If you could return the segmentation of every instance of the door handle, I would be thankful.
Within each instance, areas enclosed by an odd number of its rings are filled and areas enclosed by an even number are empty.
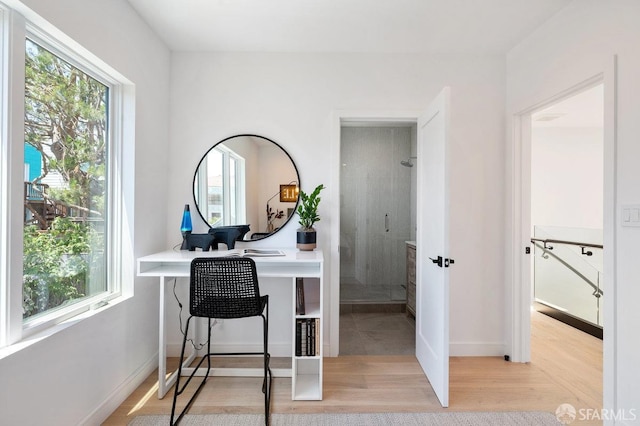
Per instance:
[[[446,258],[442,259],[444,258],[442,256],[438,256],[436,259],[428,257],[433,263],[438,265],[439,267],[443,267],[447,268],[451,265],[455,263],[454,259]]]
[[[385,214],[385,232],[389,232],[389,219],[388,214]]]

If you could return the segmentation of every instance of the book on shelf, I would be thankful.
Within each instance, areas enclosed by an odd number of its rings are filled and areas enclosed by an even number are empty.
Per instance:
[[[302,334],[303,338],[301,344],[301,352],[303,356],[308,356],[308,325],[307,321],[303,321],[302,326]]]
[[[296,319],[296,341],[295,352],[296,356],[306,356],[306,319]]]
[[[315,355],[315,320],[311,319],[308,323],[308,334],[307,341],[308,339],[307,350],[307,355],[311,356]]]
[[[320,341],[320,331],[319,333],[320,327],[320,320],[319,318],[315,318],[315,354],[316,356],[320,355],[320,346],[321,342]]]
[[[281,256],[285,256],[285,253],[283,251],[275,249],[264,249],[246,248],[244,249],[234,249],[229,251],[227,255],[229,256],[252,257],[264,257]]]
[[[298,277],[296,280],[296,315],[305,315],[304,290],[304,283],[303,278]]]
[[[302,356],[302,347],[301,343],[302,331],[302,324],[300,320],[296,320],[296,330],[295,351],[295,356]]]
[[[320,353],[320,338],[319,334],[320,325],[319,318],[305,318],[296,320],[295,356],[301,357],[308,356],[318,356]]]

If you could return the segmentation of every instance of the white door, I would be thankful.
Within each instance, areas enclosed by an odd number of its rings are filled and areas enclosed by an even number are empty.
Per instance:
[[[448,407],[449,384],[449,267],[451,262],[449,258],[449,189],[447,157],[449,132],[449,88],[444,88],[433,101],[418,121],[417,162],[418,166],[417,199],[416,271],[416,355],[434,391],[443,407]]]

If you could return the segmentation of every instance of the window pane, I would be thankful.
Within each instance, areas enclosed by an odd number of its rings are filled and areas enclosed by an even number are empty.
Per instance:
[[[217,226],[222,224],[223,212],[223,201],[222,197],[223,191],[223,179],[222,175],[223,165],[223,153],[214,148],[207,156],[207,165],[208,169],[207,174],[208,200],[207,207],[208,215],[207,219],[210,226]]]
[[[237,160],[230,156],[229,161],[229,203],[230,215],[228,223],[230,225],[237,225],[237,182],[236,178],[237,170]]]
[[[106,269],[107,251],[106,226],[108,171],[108,87],[27,38],[25,73],[25,140],[23,318],[27,320],[103,292],[107,291]]]

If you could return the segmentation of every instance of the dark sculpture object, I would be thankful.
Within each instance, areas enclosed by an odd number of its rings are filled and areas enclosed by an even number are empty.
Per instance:
[[[190,251],[195,251],[196,248],[200,248],[202,251],[217,250],[219,243],[224,243],[227,247],[228,250],[234,249],[235,245],[235,241],[241,241],[250,229],[250,225],[232,225],[230,226],[222,226],[210,228],[207,234],[193,234],[189,232],[185,235],[186,245],[186,249]]]

